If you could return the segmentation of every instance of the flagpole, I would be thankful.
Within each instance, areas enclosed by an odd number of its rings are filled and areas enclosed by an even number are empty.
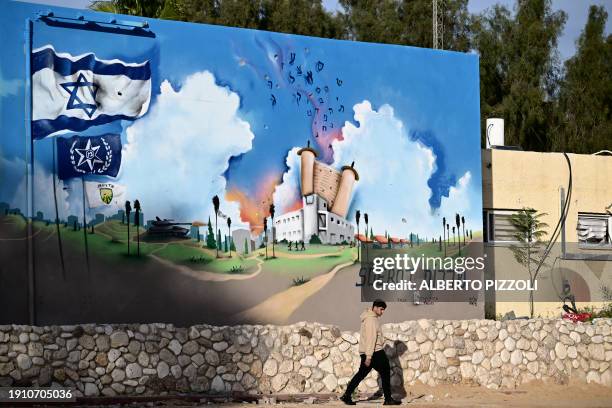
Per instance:
[[[89,261],[88,242],[87,237],[86,214],[85,191],[85,185],[84,176],[81,176],[82,184],[82,193],[83,215],[83,224],[84,238],[85,252],[86,260],[86,264],[88,279],[90,279],[90,265]]]
[[[31,19],[26,19],[25,34],[25,89],[25,129],[26,151],[26,212],[27,238],[26,243],[27,261],[28,283],[28,312],[30,325],[36,325],[35,296],[35,281],[34,258],[33,225],[34,199],[34,143],[32,137],[32,104],[31,71],[32,33],[33,28]]]
[[[58,246],[61,264],[62,270],[62,277],[64,281],[66,279],[64,258],[63,251],[59,221],[59,216],[57,196],[56,189],[56,176],[57,172],[56,167],[56,159],[57,139],[53,137],[52,155],[53,153],[53,188],[55,211],[55,218],[56,230],[58,242]]]

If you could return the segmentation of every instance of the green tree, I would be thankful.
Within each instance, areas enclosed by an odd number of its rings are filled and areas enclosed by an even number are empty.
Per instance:
[[[538,265],[544,261],[541,250],[544,243],[541,239],[547,234],[545,230],[548,225],[540,220],[547,213],[539,213],[535,210],[531,208],[524,208],[510,217],[510,221],[516,230],[513,238],[519,243],[509,246],[517,262],[527,270],[532,287],[538,275]],[[534,318],[534,304],[533,291],[529,291],[530,317]]]
[[[473,47],[480,53],[481,71],[481,101],[482,119],[495,116],[505,118],[505,144],[510,145],[518,145],[527,150],[543,151],[550,148],[550,132],[554,130],[555,99],[560,73],[557,42],[566,20],[566,14],[562,11],[552,12],[551,0],[518,0],[514,19],[507,9],[501,6],[495,6],[479,16],[475,17],[472,28],[473,38]],[[486,128],[483,122],[483,145],[486,135]]]
[[[344,10],[342,14],[348,39],[370,42],[377,42],[408,45],[432,48],[432,5],[431,0],[339,0]],[[444,38],[443,48],[458,51],[467,51],[469,47],[469,27],[470,21],[467,6],[468,0],[446,0],[441,10],[443,14],[444,28]]]
[[[249,249],[248,243],[248,239],[246,238],[245,237],[244,244],[244,254],[247,255],[248,255]]]
[[[91,9],[104,12],[141,16],[146,17],[158,18],[161,14],[166,2],[165,0],[107,0],[105,1],[93,1],[90,7]]]
[[[264,217],[263,222],[264,232],[263,230],[264,235],[265,251],[265,259],[269,258],[268,257],[267,248],[268,235],[267,237],[267,217]]]
[[[228,238],[230,242],[229,251],[230,252],[229,254],[231,258],[232,245],[231,244],[232,239],[231,236],[231,224],[232,222],[230,217],[229,216],[227,220],[228,230]]]
[[[216,194],[212,199],[213,207],[214,205],[215,219],[215,230],[219,231],[218,230],[218,215],[220,206],[220,202],[219,198]],[[220,240],[220,233],[219,236],[217,240],[218,245],[216,245],[216,256],[218,259],[219,255],[218,252],[220,248],[221,243]]]
[[[273,256],[271,257],[275,258],[275,240],[276,242],[274,223],[275,207],[273,203],[271,205],[270,203],[269,211],[271,219],[272,225],[272,236],[273,252]]]
[[[129,229],[130,225],[130,214],[132,210],[131,204],[130,201],[126,201],[125,204],[125,212],[127,220],[127,243],[128,255],[130,255],[130,239],[131,241]]]
[[[217,246],[210,218],[209,216],[208,224],[208,228],[206,240],[206,247],[210,249],[216,249]]]
[[[565,62],[566,75],[561,84],[560,95],[560,122],[561,131],[555,133],[552,146],[554,150],[592,153],[606,149],[610,150],[612,146],[612,35],[605,35],[606,20],[608,16],[603,6],[594,6],[590,7],[588,20],[577,42],[576,54]]]
[[[134,203],[135,216],[134,223],[136,228],[137,246],[137,256],[140,256],[140,236],[139,232],[141,207],[140,204],[139,200],[135,200]]]

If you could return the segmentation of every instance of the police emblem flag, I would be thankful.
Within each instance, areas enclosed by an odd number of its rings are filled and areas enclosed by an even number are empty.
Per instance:
[[[119,171],[121,162],[121,150],[122,148],[120,136],[116,134],[106,134],[101,136],[75,136],[68,138],[61,137],[57,139],[58,163],[58,177],[63,180],[88,175],[95,175],[116,177]]]

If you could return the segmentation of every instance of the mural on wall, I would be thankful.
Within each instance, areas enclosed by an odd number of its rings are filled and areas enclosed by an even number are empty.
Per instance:
[[[0,219],[6,298],[19,312],[0,320],[13,322],[27,317],[27,258],[33,256],[35,318],[41,323],[155,321],[225,323],[259,322],[284,323],[300,320],[339,322],[359,306],[357,247],[361,240],[418,254],[454,254],[467,243],[480,240],[482,225],[478,69],[478,56],[406,47],[329,40],[225,27],[149,20],[146,35],[79,29],[36,19],[37,6],[11,2],[0,20],[6,45],[1,51]],[[32,17],[31,89],[32,93],[31,132],[33,158],[23,134],[27,88],[23,50],[23,20]],[[108,14],[84,12],[86,20],[108,21]],[[55,8],[55,15],[75,18],[76,10]],[[35,220],[28,236],[27,217]]]

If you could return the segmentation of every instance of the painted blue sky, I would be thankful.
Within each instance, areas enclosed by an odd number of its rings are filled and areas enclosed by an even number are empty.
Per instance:
[[[152,61],[154,94],[148,114],[134,122],[125,121],[91,128],[81,134],[120,133],[124,144],[124,160],[118,182],[128,185],[128,192],[141,200],[146,218],[156,215],[184,220],[205,219],[209,213],[210,199],[215,193],[226,199],[222,206],[226,213],[254,227],[272,200],[289,209],[297,195],[294,148],[310,143],[318,150],[320,159],[337,168],[354,160],[362,178],[355,191],[352,208],[371,213],[372,224],[401,236],[409,230],[433,235],[443,214],[450,219],[458,211],[475,225],[480,225],[481,199],[478,59],[475,55],[416,48],[330,40],[205,25],[149,20],[155,39],[52,27],[40,22],[34,23],[33,48],[51,44],[58,51],[76,55],[92,52],[100,59],[117,59],[127,62]],[[0,52],[1,67],[0,124],[4,136],[0,144],[3,167],[0,201],[23,202],[23,165],[25,146],[23,134],[24,103],[23,21],[41,9],[38,5],[8,3],[8,12],[0,16],[0,33],[5,45]],[[41,179],[36,206],[44,207],[49,200],[45,196],[52,170],[52,138],[35,142],[35,172]],[[64,213],[77,213],[79,190],[75,182],[66,184]],[[87,18],[102,20],[102,14],[81,10]],[[56,9],[58,15],[75,17],[75,10]]]

